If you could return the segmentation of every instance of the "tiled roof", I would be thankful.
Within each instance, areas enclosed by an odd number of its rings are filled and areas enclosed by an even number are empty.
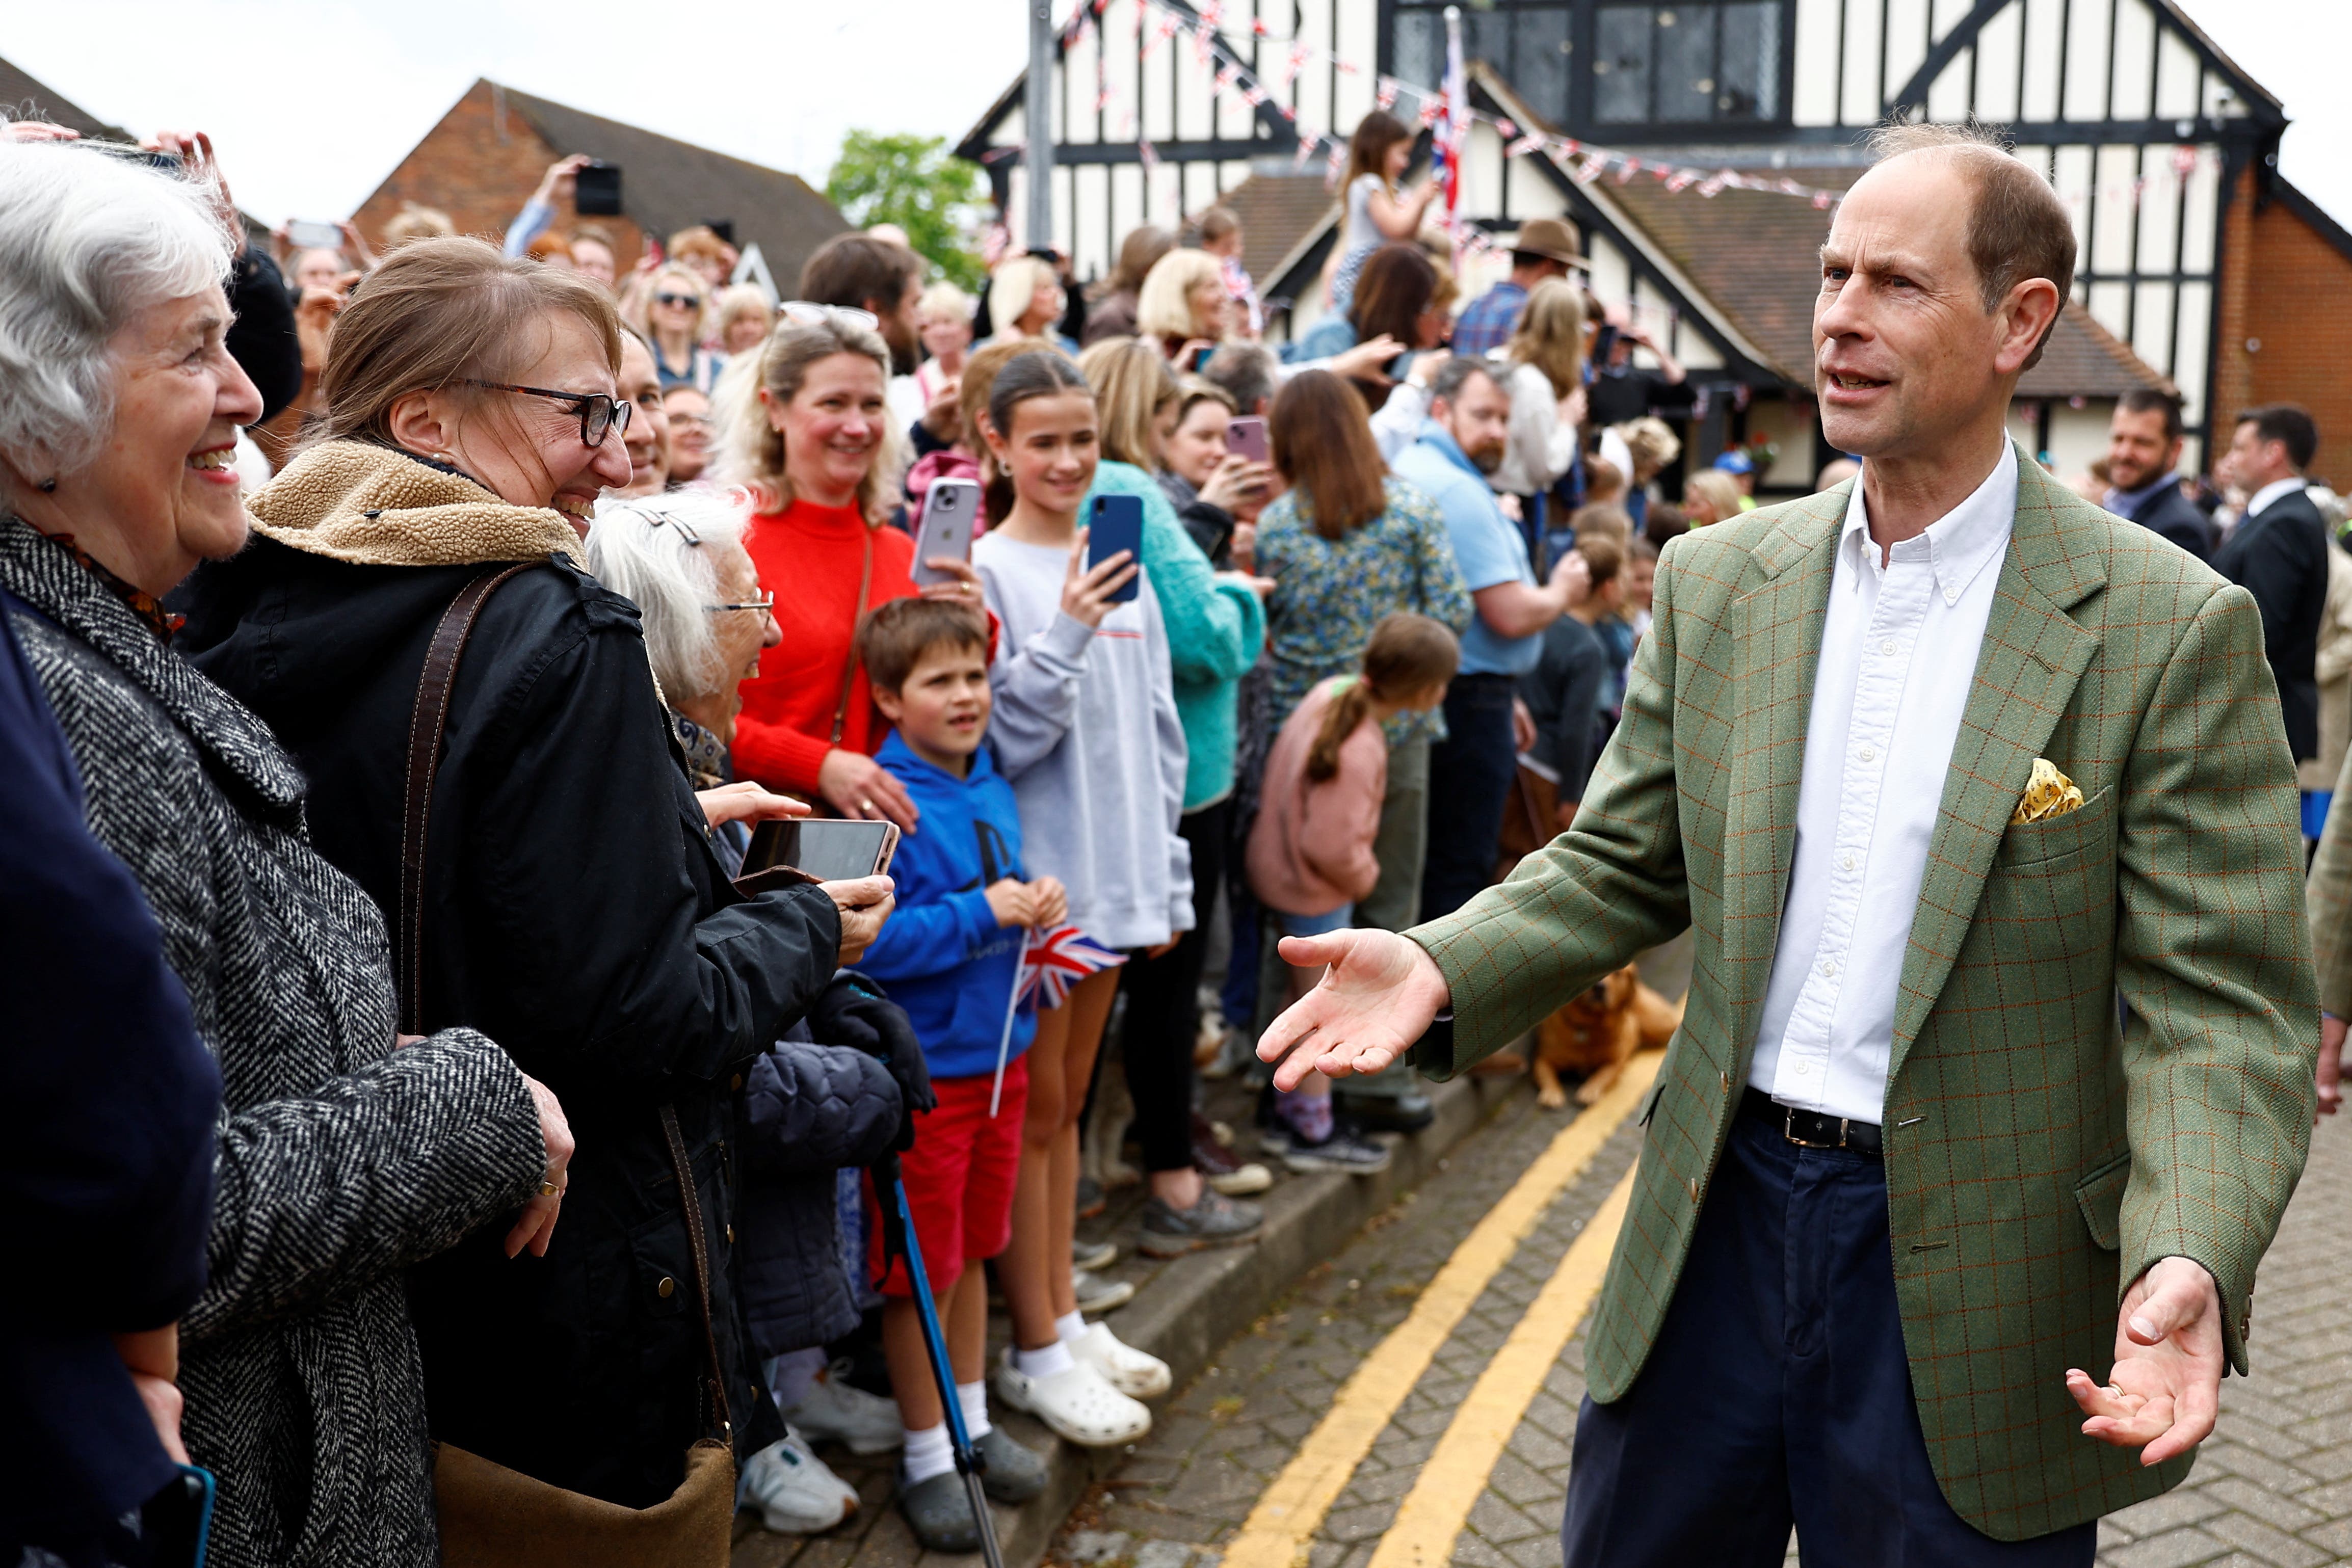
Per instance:
[[[126,131],[100,120],[5,59],[0,59],[0,108],[10,119],[44,120],[78,131],[82,136],[117,141],[134,141]]]
[[[1331,216],[1337,205],[1320,171],[1311,174],[1255,173],[1223,193],[1218,201],[1235,214],[1244,231],[1243,263],[1262,290],[1272,286],[1284,265],[1300,244]]]
[[[819,245],[851,226],[828,200],[799,177],[509,89],[504,99],[559,155],[583,152],[622,166],[624,210],[648,234],[659,237],[711,219],[732,219],[737,244],[759,243],[777,287],[788,297],[795,291],[802,266]]]
[[[1622,186],[1609,181],[1601,188],[1768,359],[1769,367],[1798,385],[1811,384],[1811,309],[1819,289],[1818,246],[1827,231],[1829,217],[1807,202],[1779,193],[1727,188],[1710,199],[1689,188],[1675,193],[1644,173]],[[2020,397],[2113,397],[2137,387],[2169,384],[2076,304],[2069,301],[2038,365],[2024,373],[2017,391]],[[1784,174],[1809,187],[1843,190],[1863,172],[1852,168],[1790,168]]]

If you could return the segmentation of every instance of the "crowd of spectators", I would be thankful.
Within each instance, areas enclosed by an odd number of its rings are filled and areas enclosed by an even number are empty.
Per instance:
[[[817,1449],[900,1450],[900,1503],[927,1547],[977,1544],[905,1260],[886,1248],[887,1161],[905,1184],[961,1413],[999,1502],[1036,1498],[1043,1460],[991,1422],[992,1400],[1084,1447],[1136,1442],[1170,1371],[1089,1316],[1125,1299],[1079,1239],[1082,1121],[1101,1071],[1124,1074],[1146,1188],[1134,1244],[1155,1258],[1255,1240],[1273,1176],[1202,1113],[1202,1087],[1312,975],[1280,962],[1277,939],[1443,917],[1502,874],[1505,806],[1531,775],[1564,831],[1622,707],[1664,547],[1754,509],[1765,455],[1737,448],[1681,476],[1687,376],[1659,342],[1588,289],[1572,229],[1529,220],[1495,287],[1462,304],[1401,123],[1376,112],[1356,131],[1323,314],[1276,344],[1230,209],[1131,233],[1092,289],[1051,253],[1007,256],[974,299],[888,232],[836,236],[777,302],[708,226],[671,235],[626,267],[613,231],[570,215],[582,159],[556,162],[499,244],[413,207],[372,246],[253,246],[200,138],[170,141],[176,175],[22,126],[0,141],[0,725],[21,815],[0,926],[85,998],[8,993],[29,1039],[77,1040],[90,1070],[71,1082],[37,1049],[19,1088],[60,1109],[11,1174],[34,1257],[99,1270],[76,1308],[16,1307],[5,1420],[37,1434],[64,1408],[91,1413],[8,1487],[0,1542],[100,1562],[184,1460],[216,1481],[215,1541],[238,1562],[434,1563],[510,1474],[627,1509],[755,1510],[773,1531],[828,1530],[858,1504]],[[2116,408],[2103,503],[2243,583],[2256,598],[2316,839],[2352,719],[2352,578],[2302,410],[2244,413],[2202,498],[2182,481],[2179,402],[2148,392]],[[1432,1109],[1403,1067],[1260,1096],[1258,1151],[1289,1172],[1374,1174]],[[816,883],[741,873],[757,824],[811,811],[897,827],[891,874]],[[982,503],[970,553],[915,559],[933,488],[970,481]],[[1088,527],[1101,503],[1141,518],[1132,552],[1093,549]],[[878,1343],[887,1399],[835,1355],[861,1336]],[[987,1356],[988,1272],[1010,1311],[1012,1343]],[[51,1173],[73,1139],[94,1176],[68,1192]],[[54,1216],[80,1212],[115,1238],[103,1255]]]

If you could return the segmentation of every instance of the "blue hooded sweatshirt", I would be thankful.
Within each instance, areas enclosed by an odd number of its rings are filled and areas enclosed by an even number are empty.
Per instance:
[[[1027,881],[1022,862],[1020,815],[1012,787],[999,771],[986,744],[973,755],[968,776],[961,779],[918,758],[894,731],[877,755],[876,761],[902,783],[920,811],[919,831],[902,839],[889,871],[897,884],[897,908],[856,968],[887,985],[891,998],[908,1014],[934,1078],[992,1075],[1025,932],[999,925],[984,894],[987,887],[1006,875]],[[1021,1057],[1034,1038],[1035,1009],[1024,1003],[1013,1021],[1007,1061]]]

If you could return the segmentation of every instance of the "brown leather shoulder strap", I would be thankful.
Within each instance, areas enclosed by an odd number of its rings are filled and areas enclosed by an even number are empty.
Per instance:
[[[525,562],[486,570],[470,580],[446,609],[434,632],[420,677],[409,738],[402,841],[398,926],[394,935],[399,966],[400,1028],[404,1033],[422,1033],[424,876],[432,788],[443,747],[449,701],[459,661],[483,603],[503,583],[537,562]]]
[[[706,1383],[709,1409],[722,1436],[731,1443],[732,1438],[729,1407],[713,1332],[708,1241],[698,1190],[674,1106],[666,1103],[660,1107],[660,1118],[685,1215],[694,1272],[706,1364]]]

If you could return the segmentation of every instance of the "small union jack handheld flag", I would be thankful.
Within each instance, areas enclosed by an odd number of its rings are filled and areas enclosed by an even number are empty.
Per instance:
[[[1010,996],[988,1111],[992,1120],[998,1113],[1013,1023],[1024,999],[1043,1008],[1059,1008],[1077,983],[1096,973],[1126,963],[1125,955],[1097,943],[1076,925],[1064,925],[1049,931],[1030,931]]]

